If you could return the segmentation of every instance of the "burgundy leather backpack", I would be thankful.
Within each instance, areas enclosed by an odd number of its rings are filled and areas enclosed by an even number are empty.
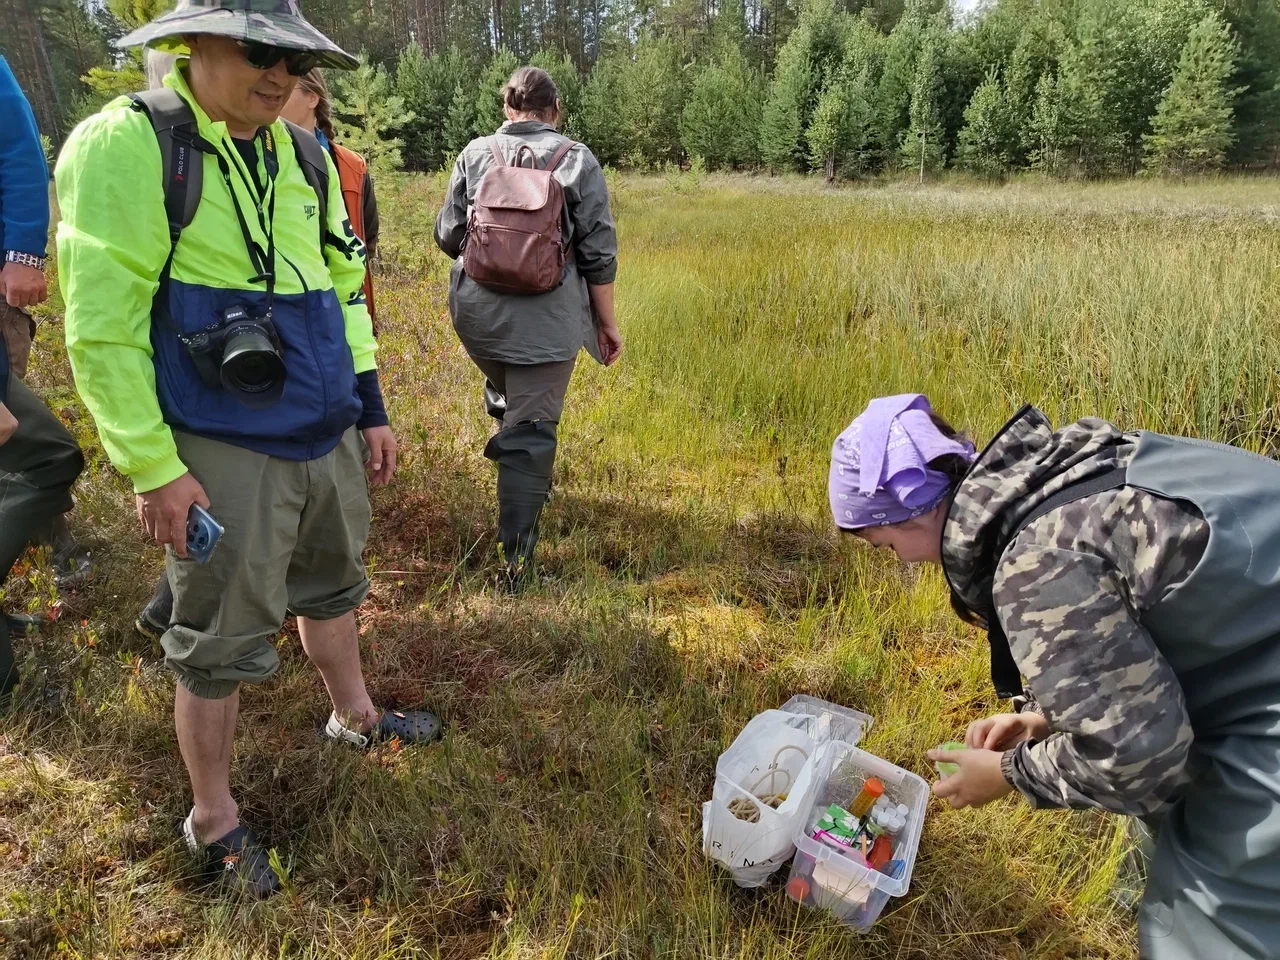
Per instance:
[[[563,188],[551,174],[576,143],[570,140],[560,146],[544,168],[539,168],[532,147],[522,143],[516,153],[513,164],[507,165],[495,136],[488,141],[496,163],[482,177],[473,202],[463,249],[463,268],[467,276],[480,285],[500,293],[528,295],[549,292],[560,284],[567,253],[563,240],[562,217],[565,202]],[[520,165],[527,154],[530,166]]]

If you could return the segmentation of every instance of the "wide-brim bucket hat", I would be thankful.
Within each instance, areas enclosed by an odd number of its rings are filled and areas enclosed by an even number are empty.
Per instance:
[[[181,54],[190,52],[182,37],[199,34],[224,36],[237,40],[262,43],[293,50],[307,51],[316,54],[320,66],[341,69],[355,69],[360,62],[328,38],[303,17],[296,0],[178,0],[175,10],[153,20],[116,41],[115,46],[123,48],[147,45],[163,52]]]

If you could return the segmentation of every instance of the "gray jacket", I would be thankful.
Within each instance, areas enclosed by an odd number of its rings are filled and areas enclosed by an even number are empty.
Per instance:
[[[443,205],[435,223],[435,241],[442,251],[455,260],[451,273],[449,305],[456,332],[471,356],[515,365],[568,361],[584,346],[595,359],[601,360],[587,285],[612,284],[616,275],[617,239],[602,168],[584,144],[573,147],[553,173],[563,187],[566,200],[565,237],[574,254],[567,259],[561,286],[547,293],[529,296],[496,293],[476,284],[462,270],[461,256],[466,234],[468,211],[484,173],[494,164],[487,137],[470,142],[457,158]],[[521,143],[529,144],[541,165],[567,140],[550,125],[535,121],[505,122],[496,134],[504,157],[511,161]]]

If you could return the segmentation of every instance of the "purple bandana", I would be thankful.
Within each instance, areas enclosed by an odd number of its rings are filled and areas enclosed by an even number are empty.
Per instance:
[[[830,504],[837,527],[849,530],[900,523],[932,511],[947,496],[951,484],[945,473],[929,468],[929,461],[953,453],[971,461],[975,455],[975,446],[946,438],[930,419],[931,405],[923,394],[906,394],[872,400],[865,411],[837,438],[833,446],[829,483]]]

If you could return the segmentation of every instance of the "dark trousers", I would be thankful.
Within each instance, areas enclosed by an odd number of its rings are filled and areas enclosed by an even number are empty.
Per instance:
[[[11,376],[6,404],[20,426],[13,436],[0,446],[0,575],[6,576],[31,541],[50,526],[54,519],[72,508],[70,490],[84,467],[83,456],[75,441],[56,416],[17,377]],[[13,661],[6,628],[0,622],[0,689],[8,678]]]
[[[495,407],[486,391],[490,415],[501,416],[502,428],[486,443],[485,456],[497,465],[498,543],[514,586],[532,569],[540,516],[549,495],[557,443],[557,428],[576,360],[532,365],[507,364],[472,357],[494,391],[501,396],[502,405]]]
[[[502,425],[508,427],[537,420],[559,422],[576,360],[528,365],[511,364],[473,357],[473,361],[489,382],[506,400],[506,411]]]

